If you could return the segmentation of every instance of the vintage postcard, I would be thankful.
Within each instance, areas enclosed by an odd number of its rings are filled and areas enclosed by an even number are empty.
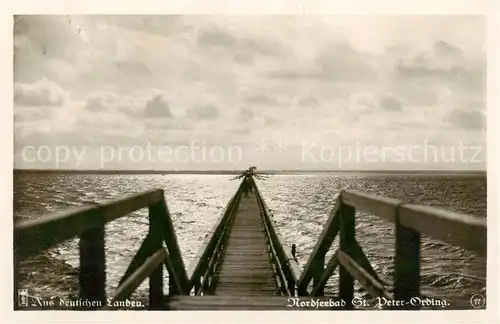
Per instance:
[[[477,3],[476,11],[396,12],[335,11],[335,5],[306,2],[280,14],[265,11],[207,10],[202,14],[163,10],[101,13],[97,4],[92,12],[12,12],[12,114],[13,152],[12,224],[8,226],[13,254],[6,262],[13,288],[7,298],[8,320],[68,319],[123,321],[169,318],[187,322],[186,310],[201,322],[209,319],[197,311],[210,311],[214,318],[255,321],[266,318],[314,321],[354,316],[393,319],[395,314],[414,320],[420,316],[452,321],[493,316],[497,291],[489,287],[492,275],[489,265],[496,251],[487,252],[488,243],[496,237],[489,224],[491,202],[488,164],[493,153],[487,149],[487,132],[492,102],[488,95],[491,83],[491,23],[487,10],[496,6]],[[244,319],[239,311],[253,311]]]

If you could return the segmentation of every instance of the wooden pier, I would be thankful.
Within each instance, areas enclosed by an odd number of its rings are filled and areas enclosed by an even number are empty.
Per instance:
[[[99,306],[79,309],[116,309],[107,305],[107,301],[122,301],[128,298],[145,279],[149,278],[149,298],[147,310],[207,310],[308,309],[290,307],[290,298],[301,297],[335,303],[326,307],[309,307],[315,309],[353,309],[354,281],[358,281],[372,296],[407,301],[414,297],[420,297],[420,233],[474,251],[479,255],[486,255],[486,218],[455,213],[431,207],[405,204],[401,201],[350,190],[341,192],[316,245],[304,269],[300,268],[289,246],[285,246],[257,185],[253,182],[253,191],[249,197],[243,197],[241,185],[230,200],[191,264],[187,268],[183,261],[173,225],[164,197],[164,190],[152,190],[111,202],[79,208],[16,224],[14,228],[14,263],[16,267],[23,258],[28,258],[71,238],[79,237],[80,261],[79,278],[81,299],[99,301]],[[149,232],[126,270],[114,295],[106,297],[105,238],[105,224],[141,208],[149,208]],[[355,238],[355,217],[357,208],[379,216],[396,226],[394,273],[392,286],[383,282],[373,269]],[[337,268],[339,272],[338,293],[332,297],[324,297],[324,286]],[[328,261],[324,258],[338,233],[340,247]],[[164,269],[168,271],[168,295],[164,294]],[[30,309],[19,307],[17,289],[14,290],[15,309]],[[397,309],[417,309],[421,307],[408,304]],[[19,280],[14,277],[15,289]]]

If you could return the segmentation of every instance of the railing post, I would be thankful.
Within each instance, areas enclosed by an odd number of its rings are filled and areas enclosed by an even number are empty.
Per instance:
[[[295,280],[293,279],[293,275],[290,268],[290,270],[288,274],[288,280],[287,285],[288,283],[288,288],[292,296],[296,296],[299,293],[297,292],[296,291],[297,287],[296,286]],[[291,254],[294,260],[297,261],[296,254],[296,244],[292,244],[291,249]]]
[[[98,227],[88,230],[81,235],[79,245],[80,267],[79,279],[80,287],[80,299],[85,300],[100,302],[101,305],[96,305],[89,308],[94,309],[105,305],[106,294],[105,291],[106,280],[105,259],[105,226],[104,223]]]
[[[14,263],[13,271],[14,277],[14,291],[13,289],[14,297],[13,295],[14,301],[14,310],[18,309],[22,306],[26,305],[27,300],[28,299],[24,300],[24,296],[22,301],[18,298],[20,298],[19,292],[20,286],[19,270],[20,272],[20,258],[16,251],[14,247],[13,259]]]
[[[291,273],[287,271],[287,286],[289,291],[291,295],[292,296],[296,296],[296,286]]]
[[[194,291],[194,295],[197,295],[198,293],[198,291],[201,287],[201,279],[202,278],[199,277],[195,278],[195,279],[193,283]]]
[[[163,248],[163,240],[161,228],[161,221],[163,204],[156,204],[149,207],[149,233],[151,237],[151,251],[154,253]],[[157,269],[152,272],[149,278],[149,309],[156,310],[162,309],[163,303],[163,271],[164,267],[162,263]]]
[[[312,265],[313,286],[314,287],[316,287],[322,275],[324,270],[325,260],[325,253],[320,253],[322,254],[318,254],[312,262],[311,267]],[[316,291],[315,296],[324,296],[324,287],[322,287],[322,288]]]
[[[339,247],[341,251],[347,253],[355,241],[355,210],[352,206],[341,204],[340,216],[340,228]],[[346,302],[345,309],[353,309],[352,301],[354,296],[354,279],[346,268],[340,265],[339,270],[339,298]]]
[[[421,238],[420,233],[412,229],[400,225],[399,220],[399,214],[397,214],[396,221],[396,253],[395,260],[394,283],[394,296],[395,300],[402,300],[406,301],[405,305],[402,309],[418,309],[421,307],[411,305],[409,301],[413,297],[420,297],[420,240]]]

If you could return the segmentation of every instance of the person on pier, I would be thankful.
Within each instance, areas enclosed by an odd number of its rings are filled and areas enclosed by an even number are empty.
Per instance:
[[[249,197],[249,190],[251,193],[252,189],[252,182],[251,175],[246,175],[244,178],[242,186],[242,190],[243,190],[244,197]]]

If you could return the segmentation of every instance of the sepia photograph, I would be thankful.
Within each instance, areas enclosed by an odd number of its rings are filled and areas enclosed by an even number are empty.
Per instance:
[[[161,13],[156,15],[38,14],[13,16],[13,124],[14,136],[13,207],[13,309],[16,313],[34,311],[171,311],[280,310],[285,311],[484,310],[493,306],[487,302],[487,39],[487,18],[480,15],[178,15]]]

